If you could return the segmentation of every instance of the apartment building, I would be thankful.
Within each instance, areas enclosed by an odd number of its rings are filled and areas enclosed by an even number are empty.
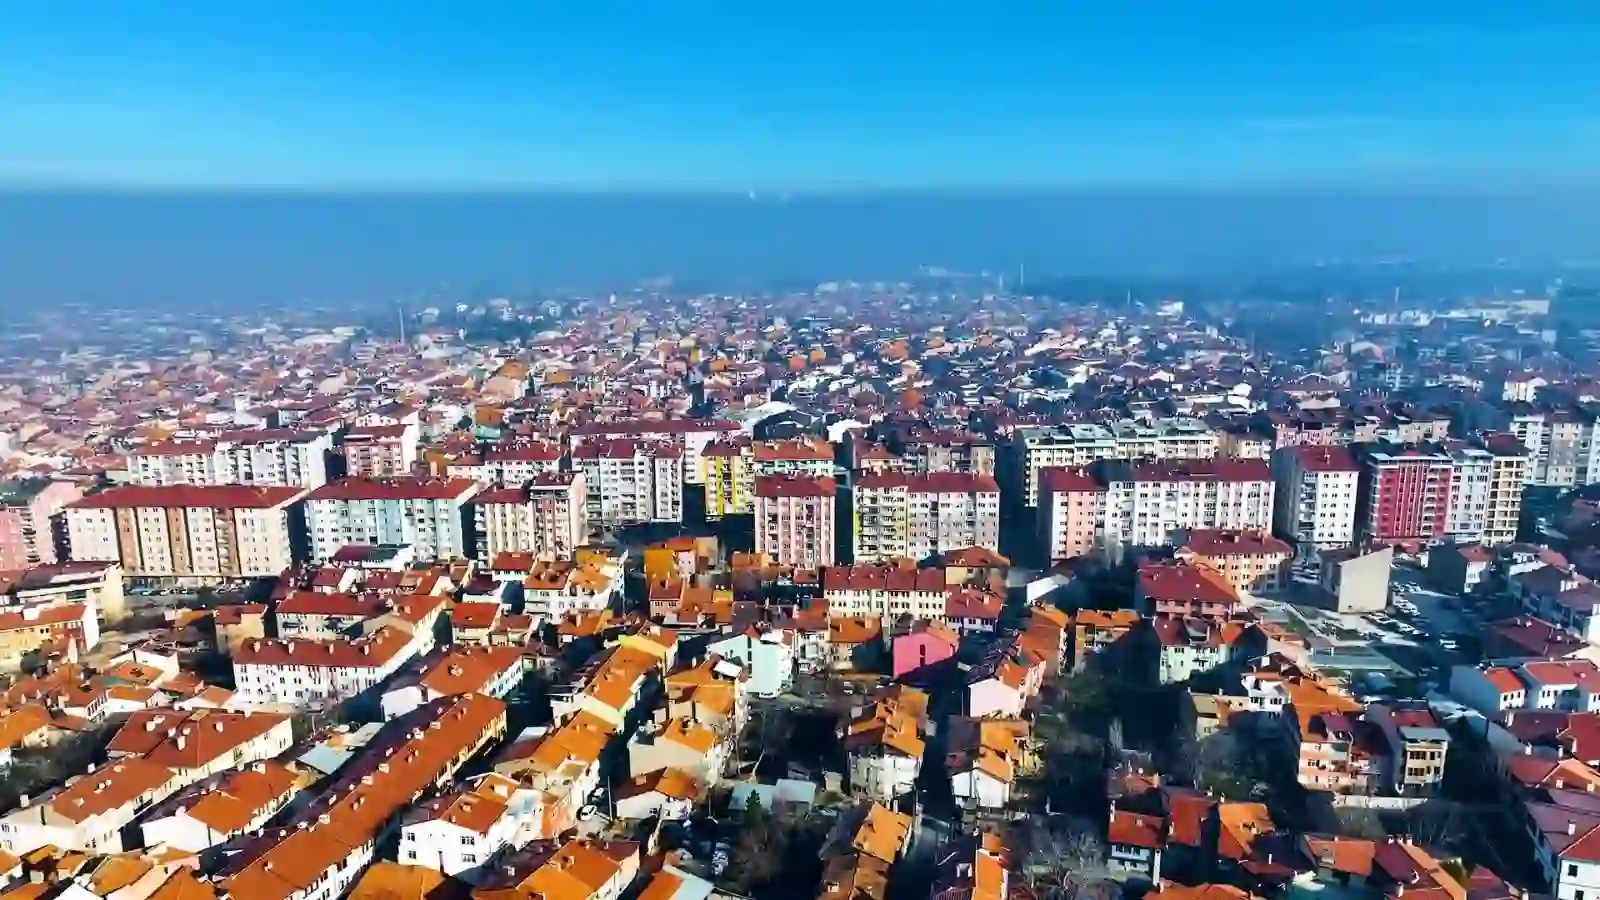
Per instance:
[[[996,475],[996,447],[986,438],[966,433],[947,431],[931,432],[911,431],[894,435],[890,444],[905,460],[912,471],[918,473],[958,473],[992,477]]]
[[[121,566],[116,562],[90,561],[73,561],[31,567],[19,573],[13,573],[11,582],[4,593],[0,593],[0,608],[20,606],[59,606],[80,603],[90,606],[101,621],[118,622],[126,614],[126,600]]]
[[[1044,477],[1044,499],[1039,508],[1040,527],[1053,561],[1061,561],[1102,549],[1168,545],[1180,533],[1195,529],[1262,531],[1271,528],[1274,486],[1268,464],[1261,460],[1217,459],[1182,462],[1134,463],[1103,461],[1087,471],[1061,471]]]
[[[251,704],[274,704],[316,710],[364,693],[381,684],[423,648],[423,636],[392,627],[381,627],[366,637],[316,640],[298,639],[270,639],[246,641],[233,651],[232,662],[238,701]]]
[[[289,429],[255,429],[224,432],[214,437],[188,436],[152,443],[133,450],[128,457],[129,476],[133,484],[156,486],[184,484],[205,485],[241,484],[255,486],[316,488],[327,481],[326,459],[332,448],[332,435],[322,431]]]
[[[1019,482],[1028,506],[1038,506],[1040,491],[1040,473],[1049,468],[1082,468],[1100,460],[1145,460],[1150,461],[1211,459],[1218,455],[1219,437],[1204,421],[1191,418],[1171,418],[1148,421],[1127,419],[1107,424],[1083,424],[1022,427],[1012,435],[1011,447],[1013,462],[1018,468]]]
[[[1587,410],[1562,406],[1536,406],[1529,404],[1512,404],[1508,430],[1527,451],[1525,474],[1526,484],[1548,487],[1578,487],[1600,481],[1600,423],[1600,419]]]
[[[756,441],[751,446],[751,472],[755,476],[798,475],[813,477],[828,477],[833,475],[835,466],[833,449],[830,443],[819,438],[796,438],[785,440]]]
[[[823,595],[829,615],[843,617],[866,617],[895,621],[905,617],[921,620],[943,621],[946,615],[948,598],[951,592],[941,568],[917,568],[911,565],[872,566],[859,564],[851,566],[830,566],[824,571],[822,579]]]
[[[702,451],[713,441],[737,435],[741,432],[740,424],[731,421],[707,419],[637,419],[623,421],[587,423],[574,427],[569,433],[570,448],[575,452],[588,443],[623,440],[645,443],[672,443],[681,446],[679,483],[700,484],[704,476],[701,458]]]
[[[293,563],[293,535],[297,525],[298,506],[308,494],[304,488],[174,485],[170,486],[124,486],[86,497],[65,508],[68,543],[74,560],[119,562],[128,577],[166,579],[198,583],[227,578],[271,577],[279,575]]]
[[[1500,433],[1483,436],[1480,446],[1492,455],[1488,499],[1488,512],[1483,541],[1491,545],[1498,545],[1515,541],[1520,527],[1524,491],[1527,479],[1528,451],[1512,434]]]
[[[1439,448],[1450,458],[1452,470],[1445,520],[1445,532],[1447,540],[1462,543],[1475,543],[1483,540],[1488,528],[1490,489],[1494,466],[1494,455],[1481,448],[1454,441]]]
[[[537,474],[520,486],[492,488],[472,497],[471,506],[478,544],[474,558],[489,562],[504,553],[525,553],[566,557],[588,539],[589,525],[585,475],[581,472],[551,472]]]
[[[1273,522],[1276,535],[1293,542],[1304,553],[1347,546],[1355,542],[1361,465],[1348,448],[1334,445],[1291,445],[1276,450],[1271,456],[1275,501]]]
[[[1289,566],[1294,550],[1286,543],[1262,531],[1233,531],[1194,529],[1185,534],[1174,557],[1206,566],[1224,576],[1238,592],[1265,593],[1283,589],[1289,581]]]
[[[964,547],[979,547],[999,552],[1000,491],[994,477],[950,472],[911,475],[892,473],[862,475],[853,486],[854,517],[852,539],[855,560],[869,562],[901,558],[921,559]]]
[[[683,513],[684,447],[670,443],[649,443],[633,440],[588,440],[573,450],[574,465],[583,475],[588,520],[597,527],[608,528],[653,522],[681,522]]]
[[[382,478],[411,475],[419,457],[420,428],[416,421],[390,424],[357,424],[348,429],[342,439],[341,448],[345,463],[346,477]]]
[[[410,547],[419,561],[465,559],[470,548],[466,545],[467,502],[481,489],[478,483],[469,479],[434,478],[418,476],[400,476],[384,478],[343,478],[329,483],[311,493],[306,502],[306,519],[313,559],[320,562],[333,558],[341,548],[350,545],[396,545]]]
[[[836,485],[832,477],[784,476],[756,477],[754,488],[755,548],[757,553],[767,554],[778,564],[811,568],[832,565],[834,561]]]
[[[559,444],[546,441],[518,440],[491,445],[483,453],[483,465],[488,477],[498,484],[509,485],[525,484],[542,476],[554,475],[560,473],[564,452]]]
[[[73,481],[24,477],[0,481],[0,571],[12,571],[40,564],[50,564],[58,561],[57,524],[64,507],[82,498],[82,489]]]
[[[1456,463],[1448,453],[1433,445],[1409,445],[1373,444],[1363,448],[1360,454],[1363,467],[1359,520],[1361,533],[1368,539],[1389,543],[1412,541],[1443,541],[1447,536]]]
[[[754,453],[750,442],[742,439],[724,439],[709,444],[702,452],[701,458],[705,488],[707,519],[719,520],[734,515],[749,515],[753,509],[752,496],[754,472]]]

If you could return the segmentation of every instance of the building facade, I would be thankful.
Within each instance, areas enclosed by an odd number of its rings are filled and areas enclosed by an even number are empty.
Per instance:
[[[589,530],[585,478],[583,472],[557,472],[540,474],[519,487],[500,487],[474,495],[471,503],[478,543],[475,558],[488,562],[503,553],[528,553],[565,558],[587,540]]]
[[[1020,484],[1028,506],[1038,506],[1040,492],[1040,472],[1052,468],[1080,468],[1100,460],[1188,460],[1209,459],[1218,455],[1219,435],[1201,420],[1190,418],[1171,418],[1149,421],[1127,419],[1108,424],[1085,424],[1019,427],[1012,437],[1013,461],[1020,469]]]
[[[901,558],[924,559],[932,555],[967,547],[981,547],[998,553],[999,544],[1000,495],[998,485],[991,476],[942,472],[930,474],[906,475],[895,473],[870,474],[860,477],[853,486],[854,516],[852,535],[854,558],[862,563]]]
[[[754,488],[755,552],[769,555],[779,564],[810,568],[832,565],[835,557],[835,525],[836,485],[833,479],[802,476],[757,477]]]
[[[305,505],[312,559],[325,562],[347,545],[399,545],[413,548],[417,559],[426,561],[467,558],[466,504],[481,487],[473,480],[406,476],[389,478],[348,478],[336,480],[311,493]]]
[[[119,562],[128,577],[204,581],[228,578],[276,577],[293,564],[294,513],[308,493],[302,488],[176,485],[163,487],[127,486],[88,496],[69,506],[65,511],[69,546],[74,560]]]
[[[1302,553],[1349,545],[1355,541],[1361,466],[1349,449],[1341,446],[1293,445],[1278,449],[1272,455],[1272,469],[1275,487],[1274,531],[1281,537],[1294,543]]]
[[[82,498],[82,490],[75,482],[40,478],[15,478],[0,484],[0,570],[9,571],[58,562],[58,522],[64,507]]]
[[[599,527],[608,528],[654,522],[681,522],[683,512],[683,448],[673,443],[649,443],[621,439],[587,441],[573,451],[574,464],[584,477],[588,521]]]

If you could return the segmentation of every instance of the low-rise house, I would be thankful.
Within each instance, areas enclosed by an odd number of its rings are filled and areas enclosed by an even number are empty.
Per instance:
[[[423,660],[412,674],[403,674],[387,687],[380,700],[385,720],[397,718],[441,697],[477,693],[504,699],[520,684],[526,673],[526,659],[521,649],[512,647],[455,646],[437,649]]]
[[[1385,704],[1371,704],[1367,712],[1368,720],[1381,729],[1386,749],[1383,770],[1385,787],[1395,795],[1411,797],[1435,797],[1442,788],[1445,764],[1450,742],[1450,735],[1427,707],[1406,708]]]
[[[703,790],[701,784],[689,773],[669,767],[636,776],[614,787],[612,791],[617,817],[626,820],[639,820],[655,817],[665,820],[683,820],[690,815]]]
[[[316,803],[300,811],[288,826],[268,832],[226,861],[217,884],[231,897],[253,900],[306,900],[342,896],[372,860],[378,840],[389,832],[396,817],[417,801],[449,784],[460,767],[487,745],[503,737],[506,726],[506,703],[493,698],[475,694],[442,699],[386,726],[398,738],[366,750],[359,761],[341,770],[338,781],[323,792]]]
[[[967,728],[952,728],[946,765],[951,778],[952,793],[960,808],[988,811],[1003,810],[1010,801],[1016,780],[1024,765],[1022,743],[1018,727],[1022,720],[1000,719],[974,719]]]
[[[501,603],[465,601],[456,603],[450,611],[450,620],[452,641],[458,644],[488,646],[499,624],[504,611]]]
[[[610,650],[574,684],[575,690],[552,691],[551,698],[555,719],[559,723],[582,709],[620,727],[629,719],[649,685],[653,689],[659,678],[660,664],[657,658],[645,652],[628,647],[619,646]]]
[[[926,748],[922,735],[928,708],[928,696],[920,691],[900,684],[883,691],[869,710],[848,722],[842,731],[844,748],[849,761],[850,783],[854,791],[881,802],[893,804],[901,797],[913,791]]]
[[[262,712],[202,709],[187,713],[175,710],[143,711],[132,715],[111,741],[106,750],[111,759],[139,757],[166,767],[173,773],[177,789],[228,770],[277,757],[289,749],[293,742],[291,716]]]
[[[196,853],[258,831],[291,801],[308,781],[277,762],[265,761],[197,783],[172,797],[142,819],[140,827],[146,846],[163,846]]]
[[[407,811],[401,823],[398,856],[402,863],[435,868],[447,875],[474,881],[512,841],[519,828],[512,804],[517,783],[501,775],[491,774],[479,780],[473,786],[437,797]]]
[[[375,594],[329,593],[308,590],[293,592],[278,601],[274,614],[278,637],[286,639],[317,640],[334,640],[353,634],[365,620],[375,617],[384,610],[384,598]]]
[[[1146,614],[1232,619],[1241,610],[1241,603],[1238,590],[1223,574],[1203,563],[1176,560],[1144,564],[1139,568],[1135,590],[1136,607]]]
[[[792,688],[795,670],[794,641],[790,631],[752,623],[739,633],[707,644],[707,652],[740,663],[750,674],[741,684],[744,690],[763,698],[774,698]]]
[[[891,654],[893,662],[893,673],[896,679],[903,679],[909,676],[925,676],[935,671],[948,661],[953,660],[960,644],[960,636],[948,626],[940,622],[916,621],[906,630],[893,636],[891,640]]]
[[[287,640],[251,640],[237,648],[232,659],[237,693],[242,702],[257,704],[278,704],[306,708],[320,708],[365,693],[385,681],[420,651],[417,637],[387,626],[365,637],[327,641]]]
[[[1150,620],[1149,625],[1157,646],[1157,680],[1163,684],[1183,683],[1194,677],[1214,670],[1230,662],[1255,656],[1266,648],[1266,639],[1252,624],[1206,618],[1185,618],[1157,615]]]
[[[1122,810],[1112,810],[1108,825],[1107,840],[1108,866],[1112,873],[1130,879],[1154,882],[1158,880],[1161,870],[1161,857],[1165,842],[1166,823],[1161,817]]]
[[[721,780],[732,747],[713,729],[685,719],[673,719],[658,727],[641,727],[627,746],[630,773],[635,776],[670,768],[681,770],[707,785],[713,785]]]
[[[837,617],[829,616],[826,639],[828,666],[833,669],[842,671],[855,669],[868,670],[874,668],[883,651],[883,627],[881,619],[864,617]]]
[[[518,836],[518,844],[531,840],[551,838],[574,827],[583,806],[600,784],[601,756],[616,733],[614,725],[587,712],[581,711],[553,729],[535,728],[525,733],[498,754],[494,763],[494,771],[511,778],[539,793],[539,816],[536,822],[526,824]]]
[[[528,845],[505,860],[482,880],[477,896],[509,900],[618,900],[637,877],[640,870],[640,845],[632,842],[574,839],[556,847],[546,843]]]
[[[1081,671],[1093,656],[1117,645],[1143,621],[1138,612],[1131,610],[1102,611],[1098,610],[1080,610],[1072,616],[1072,650],[1071,665],[1073,671]]]
[[[946,598],[945,613],[946,623],[960,635],[981,634],[992,634],[997,631],[1005,603],[1004,597],[990,591],[966,586],[961,586],[950,592]]]
[[[736,734],[742,730],[748,717],[748,693],[742,686],[749,675],[741,664],[712,655],[705,658],[699,664],[682,668],[666,676],[664,714],[666,718],[681,718],[704,725],[721,734]]]
[[[116,760],[96,768],[70,784],[5,814],[0,820],[0,849],[17,856],[50,845],[63,849],[99,853],[121,853],[123,832],[144,810],[166,798],[181,786],[177,775],[164,765],[140,758]]]

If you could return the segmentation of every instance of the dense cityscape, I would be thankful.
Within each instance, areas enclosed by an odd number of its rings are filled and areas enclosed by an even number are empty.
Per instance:
[[[1571,288],[1409,299],[1088,301],[927,272],[911,283],[829,283],[785,294],[629,293],[451,302],[365,314],[328,309],[211,317],[142,311],[35,310],[0,339],[0,656],[8,676],[0,722],[0,900],[330,900],[615,900],[1169,897],[1197,900],[1304,897],[1581,900],[1600,880],[1600,457],[1600,335],[1573,321],[1586,295]]]

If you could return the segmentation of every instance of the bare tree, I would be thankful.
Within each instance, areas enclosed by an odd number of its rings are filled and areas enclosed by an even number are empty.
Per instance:
[[[1379,814],[1374,810],[1362,807],[1347,807],[1336,810],[1336,815],[1340,834],[1349,837],[1381,841],[1388,835]]]
[[[1092,897],[1109,896],[1111,881],[1106,846],[1089,823],[1075,820],[1059,830],[1036,826],[1029,829],[1022,872],[1041,900],[1085,900]]]

